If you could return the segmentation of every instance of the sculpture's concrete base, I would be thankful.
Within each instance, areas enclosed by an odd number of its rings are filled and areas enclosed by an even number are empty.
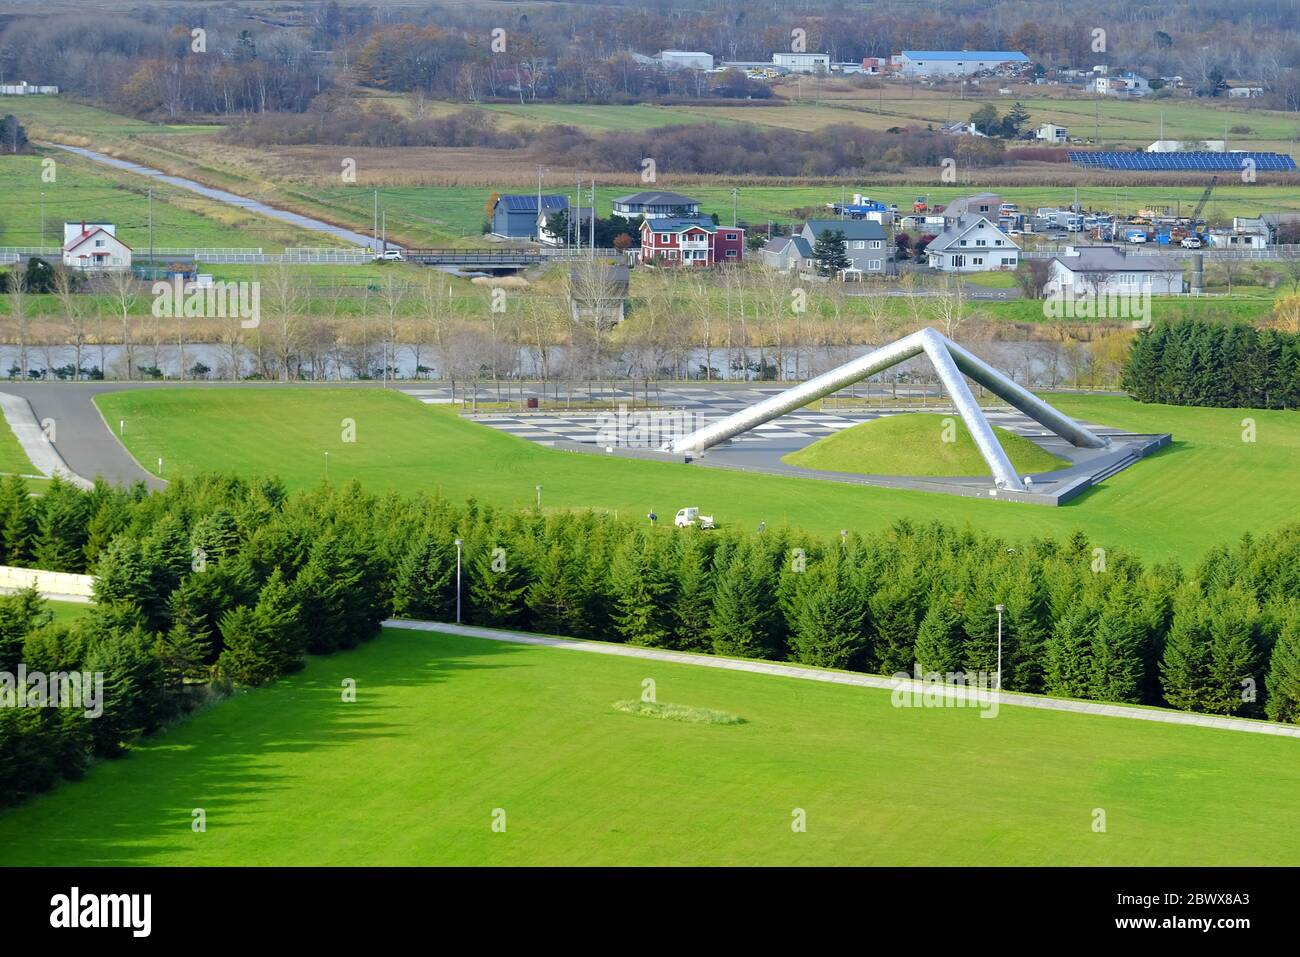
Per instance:
[[[1032,473],[1024,491],[995,486],[990,476],[917,476],[861,474],[808,469],[786,464],[782,458],[813,440],[808,436],[783,440],[769,436],[763,441],[738,440],[720,443],[703,453],[680,453],[561,440],[547,442],[551,447],[592,454],[681,463],[707,467],[862,485],[913,490],[979,498],[1054,506],[1063,504],[1172,442],[1171,434],[1138,434],[1092,425],[1091,430],[1108,441],[1104,448],[1081,448],[1048,431],[1032,434],[1018,428],[1019,434],[1071,464],[1048,473]],[[881,414],[912,414],[916,409],[879,410]],[[1006,414],[1011,410],[985,410]]]

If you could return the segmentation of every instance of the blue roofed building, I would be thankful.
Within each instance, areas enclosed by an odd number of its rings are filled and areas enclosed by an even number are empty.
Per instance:
[[[492,212],[491,231],[493,235],[504,238],[537,240],[539,237],[538,195],[534,194],[500,195]],[[542,207],[541,226],[545,225],[547,216],[568,211],[569,203],[567,196],[545,194],[541,196]]]
[[[1031,61],[1023,52],[1011,51],[941,51],[905,50],[894,59],[894,68],[903,75],[910,77],[929,77],[962,76],[980,73],[1012,73],[1031,66]]]

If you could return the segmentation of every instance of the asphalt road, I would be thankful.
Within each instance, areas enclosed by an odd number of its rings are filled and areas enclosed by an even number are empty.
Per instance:
[[[72,471],[88,479],[101,476],[114,484],[128,484],[142,480],[152,489],[160,489],[166,484],[141,468],[106,426],[92,400],[96,394],[128,388],[151,387],[144,383],[106,382],[75,383],[12,382],[0,384],[0,391],[22,396],[28,400],[38,421],[49,419],[54,421],[53,444]]]

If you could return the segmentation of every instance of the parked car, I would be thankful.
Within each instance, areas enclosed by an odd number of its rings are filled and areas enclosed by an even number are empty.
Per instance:
[[[1182,248],[1195,249],[1200,249],[1204,244],[1202,239],[1198,236],[1189,236],[1182,239],[1180,245]]]
[[[695,525],[704,529],[715,528],[713,516],[700,515],[698,507],[688,507],[678,510],[675,517],[674,524],[678,527],[684,527]]]
[[[386,249],[374,258],[378,261],[404,261],[401,249]]]

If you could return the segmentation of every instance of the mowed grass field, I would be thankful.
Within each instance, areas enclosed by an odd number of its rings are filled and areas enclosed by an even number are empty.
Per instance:
[[[461,418],[448,407],[429,406],[400,393],[372,388],[288,387],[193,387],[106,392],[95,399],[108,422],[126,419],[126,446],[146,467],[164,458],[167,477],[215,471],[281,476],[291,487],[309,487],[325,478],[326,451],[331,482],[358,480],[368,491],[439,491],[456,501],[471,497],[503,507],[532,508],[539,483],[545,508],[600,508],[639,516],[696,505],[725,525],[747,528],[784,523],[823,534],[880,528],[902,518],[967,524],[1011,538],[1062,536],[1081,528],[1100,544],[1123,547],[1151,559],[1179,558],[1190,563],[1214,545],[1300,519],[1300,487],[1294,472],[1300,457],[1300,415],[1290,412],[1145,406],[1123,397],[1057,395],[1049,400],[1065,412],[1090,422],[1142,432],[1172,432],[1173,446],[1119,474],[1065,506],[1055,508],[748,473],[548,449]],[[1242,419],[1255,419],[1257,441],[1244,443]],[[354,421],[356,442],[343,442],[346,418]]]
[[[1300,833],[1293,826],[1300,770],[1295,739],[1002,706],[991,720],[975,709],[893,708],[890,692],[421,632],[391,630],[357,650],[311,661],[305,671],[214,706],[117,760],[98,764],[84,778],[0,816],[0,865],[1294,865],[1300,862]],[[638,695],[646,677],[655,679],[659,701],[731,712],[745,721],[737,725],[692,724],[621,713],[612,704]],[[339,690],[346,679],[356,680],[357,701],[344,704]],[[806,814],[806,832],[791,830],[796,808]],[[191,830],[196,808],[206,815],[206,832]],[[1105,813],[1105,833],[1092,830],[1098,808]],[[491,826],[502,811],[505,832]]]
[[[827,436],[784,457],[782,461],[805,468],[864,474],[952,476],[988,474],[989,469],[964,423],[958,416],[919,413],[890,416],[862,423]],[[995,425],[994,433],[1018,474],[1036,474],[1066,467],[1070,463],[1046,451],[1028,439]]]

